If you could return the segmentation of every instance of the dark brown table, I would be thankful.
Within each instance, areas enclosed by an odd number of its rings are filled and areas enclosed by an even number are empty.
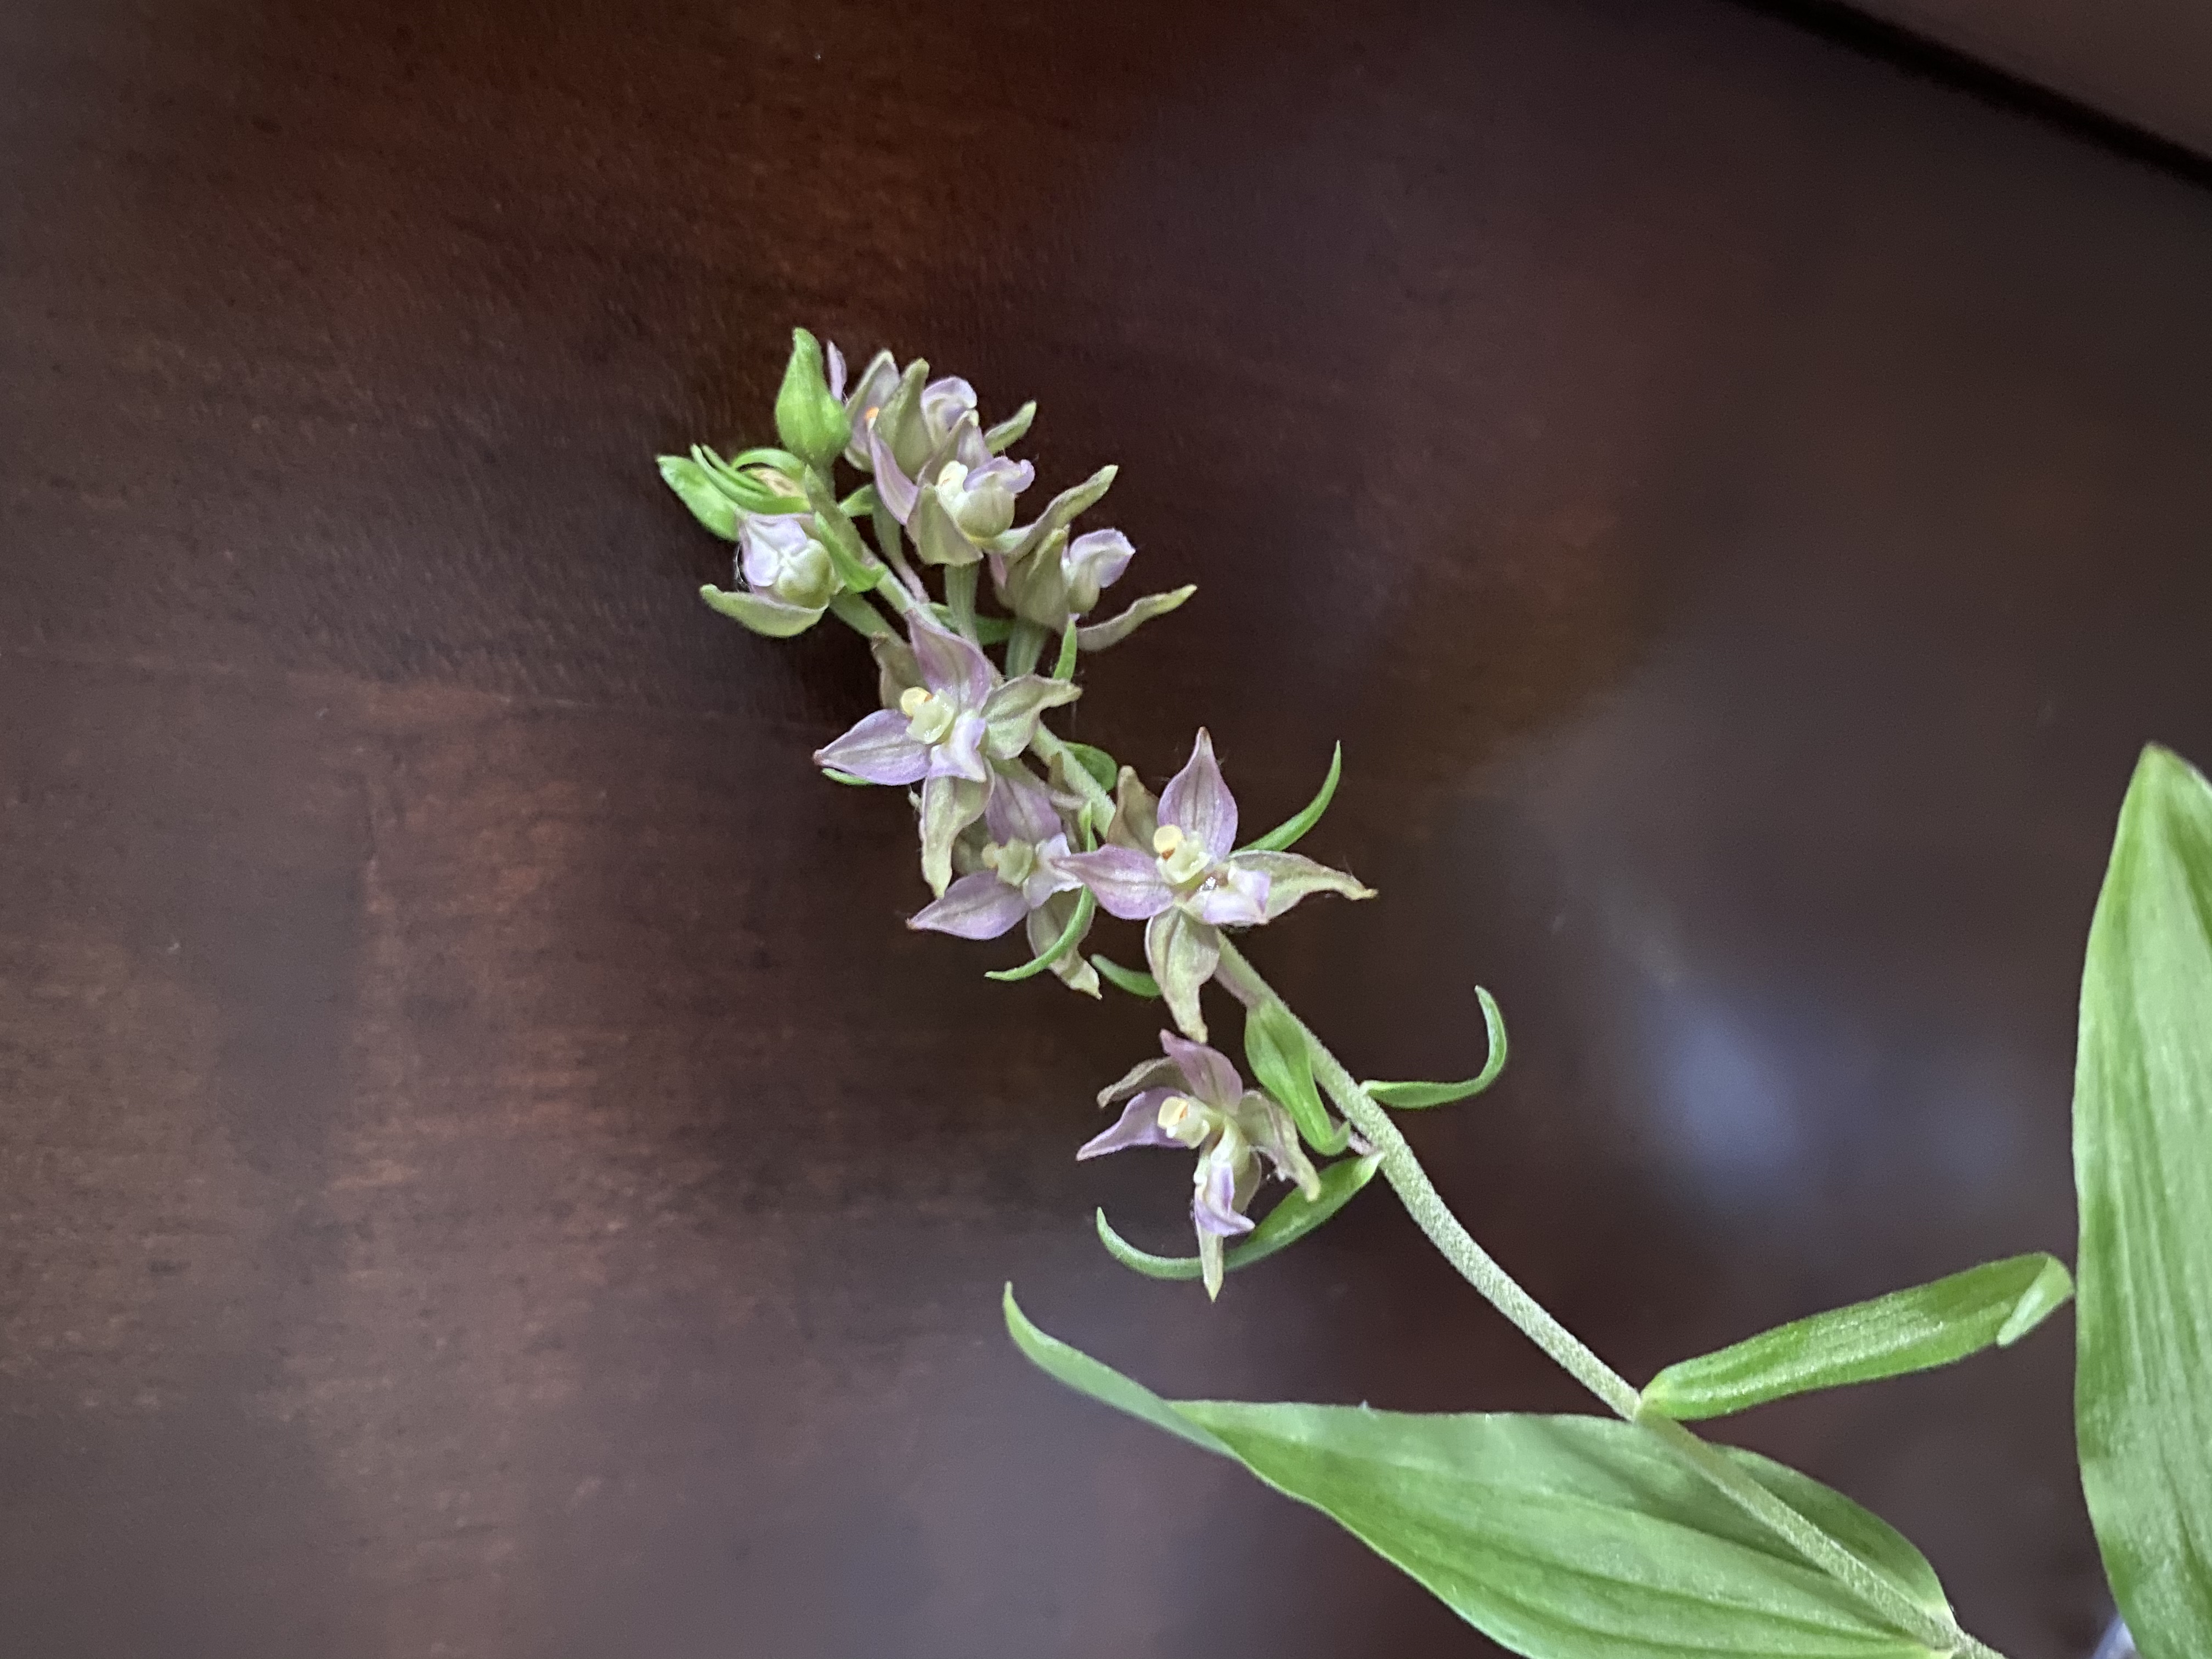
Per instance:
[[[1480,1058],[1474,983],[1503,999],[1516,1057],[1496,1092],[1414,1128],[1440,1180],[1494,1250],[1631,1376],[1781,1319],[2005,1253],[2071,1244],[2067,1107],[2077,958],[2121,786],[2144,738],[2212,758],[2212,194],[2187,176],[1756,12],[1692,0],[1360,6],[372,5],[359,0],[18,1],[0,25],[0,1645],[27,1658],[1477,1654],[1485,1644],[1316,1515],[1045,1382],[1003,1340],[997,1293],[1168,1391],[1436,1408],[1577,1408],[1576,1391],[1431,1258],[1379,1188],[1325,1232],[1206,1302],[1109,1263],[1089,1212],[1175,1249],[1182,1176],[1161,1158],[1076,1166],[1094,1090],[1150,1045],[1152,1010],[980,978],[995,956],[902,928],[918,891],[897,803],[819,784],[806,757],[870,697],[848,640],[756,641],[697,604],[726,558],[653,477],[656,450],[761,439],[787,327],[808,321],[860,353],[884,341],[1045,410],[1030,451],[1053,487],[1114,459],[1139,585],[1200,584],[1191,606],[1097,664],[1073,729],[1164,775],[1203,720],[1255,820],[1303,801],[1341,738],[1346,787],[1310,847],[1383,890],[1374,905],[1314,904],[1253,943],[1259,961],[1365,1073],[1451,1075]],[[2069,1449],[2070,1326],[2013,1352],[1910,1382],[1767,1407],[1733,1431],[1875,1504],[1929,1549],[1970,1626],[2021,1659],[2079,1653],[2103,1609]]]

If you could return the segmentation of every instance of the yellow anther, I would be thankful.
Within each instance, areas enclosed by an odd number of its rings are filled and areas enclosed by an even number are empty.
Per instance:
[[[1184,842],[1184,831],[1175,824],[1162,824],[1156,829],[1152,837],[1152,846],[1157,855],[1163,858],[1171,857]]]
[[[898,706],[901,712],[910,720],[917,716],[931,699],[931,693],[922,686],[909,687],[901,695]]]

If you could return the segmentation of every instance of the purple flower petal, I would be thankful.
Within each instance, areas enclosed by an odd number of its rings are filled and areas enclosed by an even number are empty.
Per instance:
[[[1172,824],[1197,839],[1212,858],[1220,859],[1233,850],[1238,819],[1237,804],[1221,775],[1207,731],[1200,727],[1188,763],[1167,785],[1159,799],[1158,817],[1161,823]]]
[[[975,714],[958,714],[945,738],[931,748],[926,770],[927,776],[962,778],[978,783],[988,783],[994,775],[982,756],[981,744],[988,728],[981,715]]]
[[[1163,1048],[1181,1072],[1190,1092],[1206,1103],[1229,1111],[1237,1106],[1244,1090],[1242,1079],[1233,1064],[1218,1051],[1205,1044],[1189,1041],[1170,1030],[1159,1033]]]
[[[1100,905],[1114,916],[1124,920],[1146,920],[1164,912],[1173,901],[1173,890],[1159,873],[1156,858],[1125,848],[1108,847],[1091,853],[1071,854],[1058,862],[1097,896]]]
[[[871,421],[868,428],[868,442],[872,469],[878,496],[902,526],[914,511],[919,486],[901,470],[889,444],[880,429],[880,422]]]
[[[1036,861],[1024,885],[1024,895],[1032,909],[1041,908],[1054,895],[1079,890],[1082,884],[1066,870],[1062,862],[1071,851],[1065,834],[1056,834],[1036,844]]]
[[[960,938],[981,940],[999,938],[1023,921],[1030,908],[1020,890],[1006,884],[994,872],[982,872],[961,877],[951,884],[944,895],[908,920],[909,928],[942,932]]]
[[[933,439],[939,439],[951,432],[963,416],[975,411],[980,402],[972,385],[961,377],[945,377],[929,383],[922,389],[920,400],[922,415],[930,429]]]
[[[785,573],[788,562],[802,552],[810,538],[803,519],[797,515],[748,514],[739,528],[740,547],[739,568],[748,586],[756,590],[772,588]]]
[[[836,343],[824,340],[823,343],[826,363],[825,374],[828,389],[831,398],[842,402],[845,397],[846,362]]]
[[[1172,1060],[1163,1056],[1153,1056],[1139,1062],[1114,1085],[1101,1091],[1097,1098],[1101,1108],[1146,1089],[1187,1091],[1189,1085]]]
[[[948,697],[962,710],[980,711],[999,679],[995,670],[978,647],[937,623],[919,605],[908,614],[909,636],[925,682],[933,691]]]
[[[1194,1189],[1192,1213],[1194,1226],[1200,1233],[1224,1238],[1252,1231],[1255,1223],[1237,1210],[1237,1165],[1234,1160],[1222,1155],[1218,1144],[1202,1156]]]
[[[908,785],[922,780],[929,766],[929,749],[908,735],[908,720],[903,714],[886,709],[866,716],[838,738],[813,754],[817,765],[834,768],[874,784]]]
[[[1071,583],[1087,582],[1094,591],[1110,586],[1124,574],[1134,554],[1133,545],[1123,532],[1111,529],[1090,532],[1073,538],[1061,556]]]
[[[1159,1109],[1173,1092],[1164,1088],[1148,1089],[1130,1100],[1117,1123],[1085,1143],[1076,1153],[1078,1160],[1085,1160],[1137,1146],[1176,1147],[1182,1145],[1158,1126]]]
[[[1017,840],[1039,845],[1061,834],[1061,823],[1046,786],[1024,767],[1008,764],[996,767],[993,789],[987,805],[986,817],[993,841],[1003,843]]]
[[[1205,921],[1218,926],[1254,927],[1270,920],[1267,908],[1270,878],[1265,872],[1224,864],[1218,867],[1186,902],[1188,908]]]

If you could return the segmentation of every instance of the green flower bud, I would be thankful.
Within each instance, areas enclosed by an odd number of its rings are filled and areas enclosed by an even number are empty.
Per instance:
[[[848,419],[840,401],[832,396],[827,383],[822,351],[817,338],[805,329],[794,329],[793,350],[775,406],[775,422],[781,444],[811,465],[827,471],[847,446],[850,430]]]

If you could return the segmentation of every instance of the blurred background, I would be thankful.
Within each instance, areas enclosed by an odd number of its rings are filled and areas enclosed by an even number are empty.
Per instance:
[[[1137,591],[1196,581],[1198,598],[1094,665],[1072,730],[1164,777],[1206,722],[1255,823],[1302,804],[1341,739],[1346,785],[1308,848],[1382,890],[1373,905],[1313,904],[1253,942],[1257,962],[1364,1075],[1462,1075],[1480,1062],[1478,981],[1504,1003],[1515,1060],[1490,1096],[1411,1125],[1436,1178],[1492,1250],[1631,1378],[1781,1320],[2006,1254],[2072,1245],[2068,1108],[2079,954],[2123,784],[2147,738],[2212,761],[2212,217],[2203,20],[2177,3],[2077,10],[1899,0],[1883,15],[1699,0],[1084,6],[20,0],[0,15],[0,1626],[21,1653],[63,1656],[1338,1656],[1495,1651],[1325,1520],[1032,1372],[1004,1340],[997,1296],[1165,1392],[1441,1409],[1581,1409],[1578,1393],[1434,1259],[1379,1186],[1318,1236],[1205,1297],[1126,1275],[1096,1245],[1092,1206],[1152,1249],[1179,1248],[1186,1176],[1174,1159],[1073,1163],[1103,1085],[1153,1044],[1154,1009],[980,977],[1014,957],[902,929],[919,892],[899,803],[818,783],[808,753],[872,703],[864,659],[830,630],[771,644],[697,603],[728,560],[655,478],[656,452],[761,441],[793,324],[968,375],[993,418],[1034,396],[1042,485],[1123,465],[1098,519],[1135,538]],[[1929,1551],[1969,1627],[2018,1659],[2086,1652],[2108,1611],[2071,1462],[2069,1319],[2012,1352],[1919,1378],[1769,1407],[1724,1427],[1879,1509]]]

